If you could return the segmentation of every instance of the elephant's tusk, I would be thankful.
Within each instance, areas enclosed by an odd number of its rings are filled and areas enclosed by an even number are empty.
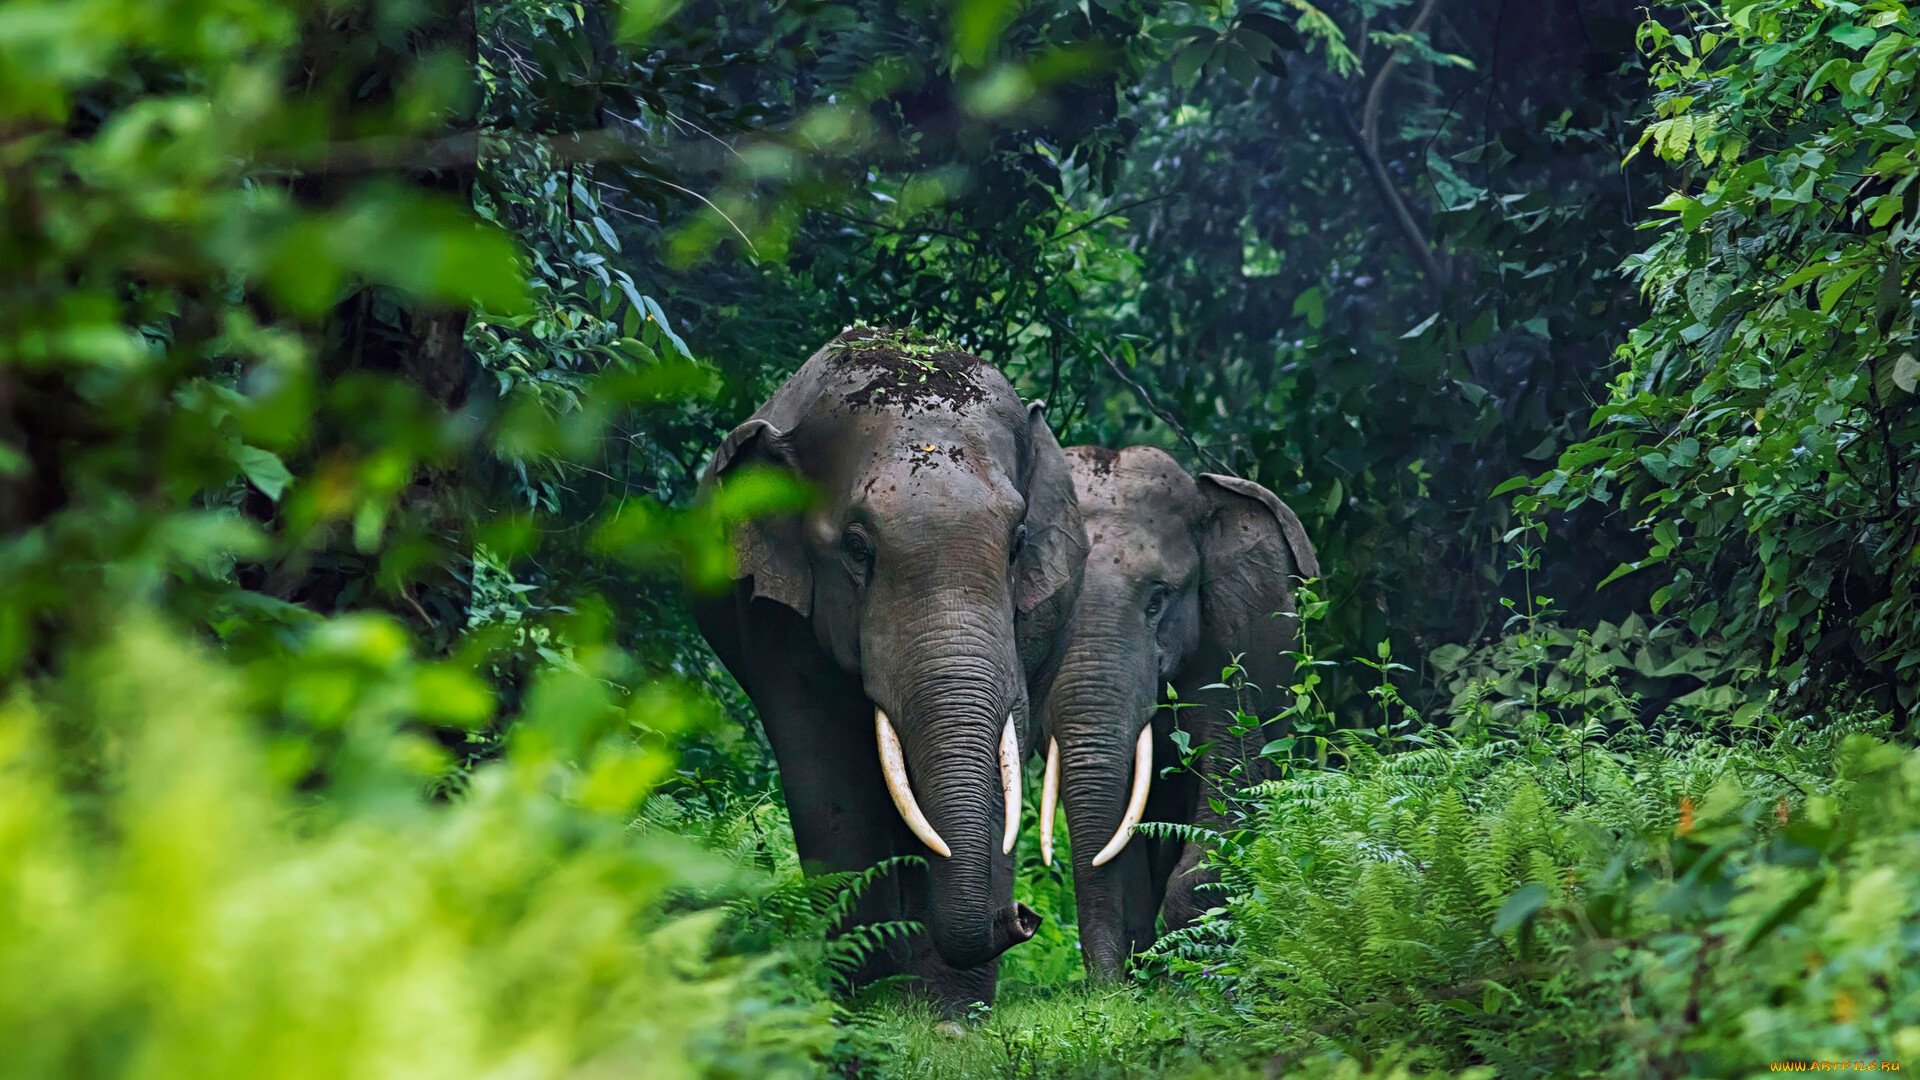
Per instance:
[[[1040,809],[1040,843],[1044,864],[1051,866],[1053,859],[1053,837],[1054,821],[1059,791],[1060,755],[1057,740],[1050,737],[1044,775]]]
[[[875,712],[876,732],[880,758],[887,787],[897,809],[913,834],[942,857],[950,857],[951,850],[929,823],[915,800],[907,776],[901,744],[887,715],[876,705]]]
[[[1014,726],[1013,715],[1009,713],[999,748],[999,765],[1005,811],[1005,829],[1003,841],[1003,854],[1011,853],[1018,835],[1021,811],[1021,767],[1018,738]]]
[[[1152,729],[1150,724],[1143,728],[1137,744],[1133,785],[1128,805],[1122,820],[1112,839],[1090,862],[1093,867],[1101,866],[1115,857],[1123,850],[1143,815],[1150,787],[1152,774]]]

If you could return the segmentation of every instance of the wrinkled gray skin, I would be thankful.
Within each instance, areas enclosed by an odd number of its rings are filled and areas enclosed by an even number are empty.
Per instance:
[[[1200,688],[1221,682],[1222,669],[1239,653],[1248,686],[1242,704],[1250,714],[1269,719],[1285,706],[1298,630],[1290,578],[1319,576],[1317,561],[1296,516],[1266,488],[1237,478],[1204,474],[1196,480],[1160,449],[1079,446],[1067,450],[1090,546],[1067,649],[1044,706],[1045,731],[1060,743],[1061,795],[1068,823],[1083,962],[1094,979],[1118,978],[1130,954],[1151,946],[1162,905],[1169,932],[1183,928],[1214,903],[1195,888],[1215,876],[1199,868],[1203,845],[1136,834],[1120,854],[1098,869],[1090,861],[1115,833],[1131,792],[1136,741],[1144,724],[1153,724],[1155,774],[1181,761],[1171,735],[1176,723],[1191,736],[1191,746],[1211,745],[1191,769],[1155,776],[1143,821],[1221,825],[1208,801],[1235,762],[1256,780],[1263,772],[1256,752],[1277,733],[1263,728],[1236,739],[1230,732],[1234,693]],[[1187,709],[1161,709],[1170,682]]]
[[[1039,700],[1059,654],[1061,629],[1078,587],[1086,543],[1063,453],[1037,405],[1027,408],[996,369],[960,352],[934,356],[936,371],[860,347],[867,330],[853,330],[812,357],[754,416],[730,434],[710,464],[703,486],[721,484],[753,464],[791,470],[813,485],[817,503],[803,515],[763,520],[735,534],[741,578],[731,595],[696,605],[701,630],[753,702],[775,752],[800,858],[812,873],[865,869],[896,855],[922,856],[928,865],[892,874],[868,889],[850,923],[919,920],[928,933],[892,944],[855,976],[857,983],[905,972],[951,1015],[974,1001],[992,1001],[999,953],[1033,935],[1038,916],[1012,900],[1013,859],[1001,851],[1004,817],[997,750],[1007,716],[1014,715],[1023,761],[1038,738],[1029,700]],[[915,798],[952,855],[940,857],[909,832],[884,786],[875,737],[874,706],[884,708],[902,740]]]

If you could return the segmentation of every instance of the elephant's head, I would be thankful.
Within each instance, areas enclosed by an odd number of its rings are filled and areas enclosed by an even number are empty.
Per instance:
[[[1019,818],[1020,766],[1033,744],[1027,677],[1046,659],[1020,627],[1031,619],[1061,621],[1078,583],[1086,543],[1065,458],[1038,405],[1025,406],[999,371],[963,352],[933,349],[897,332],[853,330],[817,353],[758,414],[730,434],[709,469],[717,480],[753,463],[794,471],[813,484],[817,498],[805,514],[757,521],[735,536],[740,572],[753,577],[753,592],[808,617],[823,651],[862,684],[873,713],[872,736],[844,753],[870,756],[879,766],[901,821],[870,823],[899,832],[898,852],[924,855],[930,867],[929,934],[942,957],[954,967],[973,968],[1033,934],[1038,919],[1012,900],[1012,845]]]
[[[1155,709],[1170,682],[1183,702],[1220,704],[1218,693],[1201,690],[1220,681],[1223,667],[1238,654],[1248,683],[1270,693],[1246,704],[1265,717],[1277,709],[1277,692],[1288,683],[1297,632],[1290,578],[1318,576],[1318,567],[1299,521],[1279,499],[1258,483],[1206,473],[1196,479],[1158,448],[1073,447],[1067,451],[1090,545],[1066,651],[1045,706],[1049,776],[1042,807],[1043,850],[1051,860],[1052,792],[1063,795],[1070,833],[1084,958],[1095,975],[1118,975],[1132,936],[1120,928],[1128,922],[1151,937],[1154,904],[1142,900],[1147,856],[1132,839],[1165,761],[1153,755]],[[1191,822],[1206,792],[1189,783],[1184,806],[1156,803],[1155,818]],[[1206,705],[1180,714],[1182,727],[1210,723]],[[1218,732],[1194,733],[1196,746]]]

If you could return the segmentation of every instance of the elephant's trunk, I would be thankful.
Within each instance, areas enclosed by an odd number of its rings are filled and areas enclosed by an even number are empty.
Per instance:
[[[895,730],[904,764],[905,798],[897,780],[888,781],[896,805],[924,846],[932,889],[926,927],[943,960],[957,968],[974,968],[1033,935],[1038,919],[1031,910],[1013,903],[1008,814],[1017,807],[1003,782],[1010,719],[1015,733],[1025,727],[1025,690],[1013,645],[1012,611],[1005,600],[987,604],[972,589],[930,588],[927,602],[889,642],[889,649],[868,653],[869,694]],[[1017,734],[1010,752],[1016,764],[1021,754]],[[885,729],[876,717],[877,734]]]
[[[1153,917],[1144,843],[1127,837],[1151,776],[1136,776],[1143,730],[1150,746],[1156,670],[1151,656],[1141,656],[1140,633],[1101,630],[1077,623],[1073,642],[1055,680],[1047,704],[1047,729],[1059,748],[1059,787],[1072,843],[1076,902],[1083,960],[1095,978],[1118,978],[1137,939],[1151,936]]]

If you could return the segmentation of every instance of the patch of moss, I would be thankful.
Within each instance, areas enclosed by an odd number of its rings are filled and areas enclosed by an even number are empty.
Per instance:
[[[954,344],[910,328],[855,326],[843,331],[828,346],[834,360],[868,376],[868,380],[843,398],[849,408],[895,408],[907,413],[934,408],[961,411],[987,400],[988,391],[975,376],[985,363]]]

